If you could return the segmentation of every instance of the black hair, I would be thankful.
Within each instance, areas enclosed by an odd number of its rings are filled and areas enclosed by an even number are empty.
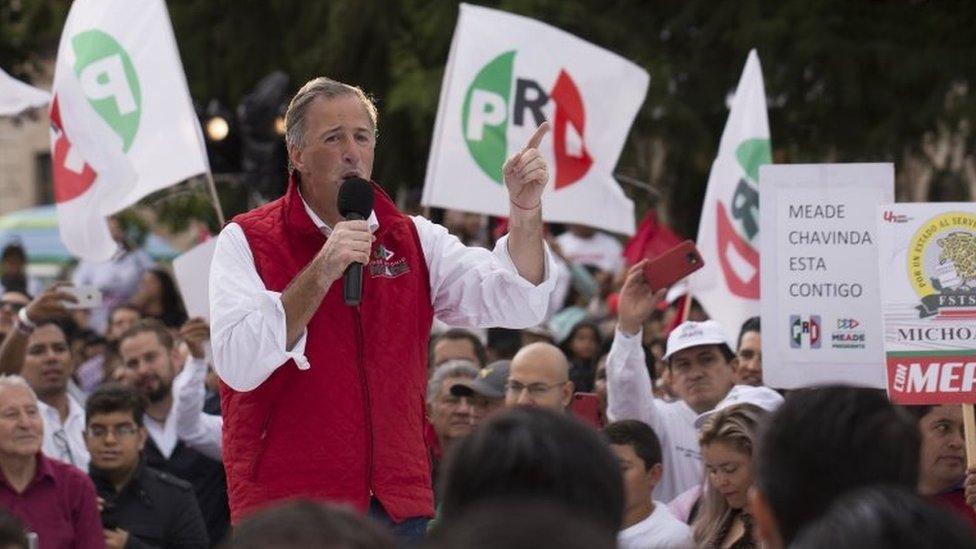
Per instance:
[[[790,545],[791,549],[818,549],[824,547],[840,549],[909,549],[976,548],[976,541],[969,526],[951,512],[937,508],[906,489],[882,486],[871,486],[852,491],[839,498],[824,515],[807,525],[797,536],[795,541]]]
[[[726,363],[730,363],[737,356],[726,344],[720,343],[715,343],[713,344],[705,344],[687,348],[701,347],[714,346],[722,356]],[[665,362],[670,370],[673,356],[668,358]],[[666,342],[665,344],[665,356],[668,352]]]
[[[907,406],[902,406],[902,408],[916,418],[916,420],[921,421],[921,419],[932,411],[936,406],[934,405],[911,405]]]
[[[15,242],[6,245],[0,253],[0,261],[5,261],[9,259],[19,259],[26,262],[27,260],[27,255],[24,247],[20,244]]]
[[[761,333],[760,326],[760,316],[755,316],[746,320],[742,325],[737,339],[736,350],[741,348],[743,338],[746,333],[753,332]]]
[[[47,317],[42,319],[35,323],[36,328],[52,325],[58,328],[64,334],[66,343],[70,343],[79,331],[79,327],[75,321],[69,317],[59,316],[55,317]]]
[[[178,328],[186,322],[187,316],[175,282],[171,275],[165,270],[159,267],[155,267],[145,271],[152,275],[160,282],[161,290],[162,314],[158,317],[168,328]]]
[[[145,398],[135,390],[117,383],[109,383],[101,386],[89,395],[85,403],[86,422],[90,422],[94,416],[119,412],[127,412],[131,414],[136,425],[142,427],[146,404]]]
[[[18,549],[29,549],[29,544],[24,527],[20,520],[5,509],[0,508],[0,547],[7,549],[15,548]]]
[[[249,517],[234,527],[232,534],[221,546],[225,549],[355,549],[390,549],[394,547],[391,537],[376,524],[346,508],[303,500],[285,503],[262,511]]]
[[[632,446],[635,453],[644,463],[645,470],[648,470],[656,464],[662,463],[662,451],[658,437],[650,426],[638,420],[621,420],[609,424],[603,430],[603,434],[611,444]]]
[[[597,432],[567,415],[544,409],[518,407],[500,413],[481,426],[471,435],[459,442],[449,456],[441,476],[442,496],[442,517],[447,524],[475,505],[486,501],[531,499],[561,503],[574,514],[591,520],[611,536],[615,536],[623,521],[624,490],[618,461]]]
[[[804,525],[822,514],[838,496],[854,488],[876,484],[891,484],[915,490],[919,473],[920,439],[916,421],[905,411],[890,404],[881,390],[838,386],[793,390],[787,395],[784,403],[771,417],[761,435],[757,457],[757,485],[771,509],[784,544],[788,545]]]
[[[508,549],[613,549],[617,547],[615,539],[591,521],[573,514],[564,506],[552,501],[529,500],[490,502],[476,505],[457,518],[434,530],[432,537],[424,547],[428,549],[495,549],[501,547]]]
[[[480,339],[474,334],[467,330],[459,328],[452,328],[445,331],[434,338],[430,345],[429,365],[433,368],[433,352],[437,342],[444,340],[466,340],[471,342],[476,356],[479,363],[478,368],[485,368],[487,361],[487,357],[485,348]]]

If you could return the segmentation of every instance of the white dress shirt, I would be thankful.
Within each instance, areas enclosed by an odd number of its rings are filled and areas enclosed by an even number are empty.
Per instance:
[[[175,416],[176,436],[189,447],[214,460],[222,461],[222,428],[223,422],[221,416],[204,413],[203,410],[206,393],[205,382],[208,366],[206,359],[199,359],[189,356],[180,375],[186,379],[178,385],[174,384],[173,392],[174,396],[173,410],[171,414]]]
[[[171,393],[173,401],[169,412],[163,422],[157,421],[147,414],[143,416],[145,428],[164,458],[170,459],[179,441],[213,459],[220,460],[220,431],[223,419],[202,412],[202,399],[198,407],[193,401],[192,386],[195,380],[201,377],[199,373],[200,368],[206,371],[206,361],[189,356],[180,372],[172,382]],[[180,424],[190,436],[187,440],[181,435]],[[216,417],[219,422],[215,429],[213,418]],[[183,402],[189,394],[190,402]],[[199,380],[201,388],[204,383]]]
[[[623,549],[689,549],[694,547],[691,530],[688,525],[684,524],[670,514],[665,504],[655,501],[652,513],[645,519],[619,532],[618,537],[618,548]]]
[[[652,427],[659,439],[662,452],[663,476],[653,492],[654,500],[670,501],[686,490],[701,483],[704,473],[697,431],[694,424],[697,414],[683,400],[667,402],[654,398],[650,377],[646,366],[644,350],[641,346],[642,334],[631,336],[617,329],[606,363],[608,408],[607,415],[610,421],[632,419],[641,421]]]
[[[286,317],[279,292],[267,290],[256,269],[253,256],[242,229],[237,223],[229,223],[219,234],[212,263],[210,280],[211,330],[215,369],[222,380],[237,391],[254,390],[280,366],[292,358],[300,370],[311,366],[304,354],[307,331],[303,333],[291,349],[286,348]],[[545,281],[536,286],[521,277],[508,253],[507,236],[499,240],[492,252],[484,248],[467,247],[443,227],[419,216],[412,216],[421,244],[430,277],[431,298],[435,316],[449,325],[472,328],[498,326],[518,329],[538,324],[544,317],[555,282],[553,256],[545,246]],[[317,227],[327,236],[332,230],[305,204],[306,211]],[[375,214],[370,214],[370,230],[375,231],[379,224]]]
[[[75,399],[68,395],[68,415],[64,422],[61,421],[60,415],[57,409],[38,400],[38,408],[43,421],[44,433],[43,432],[42,453],[48,457],[72,464],[87,474],[90,457],[84,438],[85,422],[85,410]]]

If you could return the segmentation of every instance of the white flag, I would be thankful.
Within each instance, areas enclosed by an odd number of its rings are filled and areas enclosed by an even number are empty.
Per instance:
[[[548,119],[553,125],[553,133],[544,139],[540,149],[549,162],[551,183],[542,200],[545,221],[583,224],[625,234],[634,234],[634,207],[612,176],[630,127],[645,96],[650,78],[646,71],[623,58],[558,29],[531,19],[495,10],[462,4],[443,80],[422,204],[507,217],[510,205],[502,176],[503,161],[525,143],[539,124]]]
[[[737,333],[743,321],[760,313],[759,209],[758,174],[760,165],[771,163],[770,137],[763,80],[758,56],[753,49],[749,54],[738,84],[716,158],[711,169],[701,215],[697,243],[705,263],[703,268],[689,278],[690,293],[698,299],[708,314],[731,333]]]
[[[40,107],[49,103],[50,99],[50,93],[19,81],[10,76],[0,68],[0,116],[15,116],[28,109]]]
[[[61,237],[67,249],[76,256],[95,261],[109,259],[118,249],[111,237],[105,218],[135,203],[146,195],[209,169],[200,127],[191,102],[168,14],[162,0],[76,0],[71,8],[60,41],[53,85],[51,146],[54,181]]]

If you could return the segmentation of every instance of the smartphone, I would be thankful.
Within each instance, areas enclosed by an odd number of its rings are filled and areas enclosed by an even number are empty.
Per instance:
[[[704,262],[693,240],[686,240],[668,251],[652,259],[645,265],[644,274],[645,278],[654,292],[662,288],[668,287],[691,274],[704,266]]]
[[[575,417],[592,426],[598,429],[603,428],[603,423],[600,412],[599,399],[595,393],[578,392],[573,395],[571,406],[571,410]]]
[[[97,288],[88,286],[82,286],[78,287],[72,286],[66,286],[59,289],[60,293],[61,292],[75,296],[76,302],[64,302],[66,309],[88,309],[100,307],[102,303],[102,294]]]

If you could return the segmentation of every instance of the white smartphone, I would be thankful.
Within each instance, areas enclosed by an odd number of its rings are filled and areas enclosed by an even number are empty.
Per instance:
[[[64,304],[67,309],[88,309],[100,307],[102,303],[102,294],[97,288],[89,286],[83,286],[79,287],[71,286],[60,287],[61,292],[73,295],[77,301],[73,303],[65,301]]]

